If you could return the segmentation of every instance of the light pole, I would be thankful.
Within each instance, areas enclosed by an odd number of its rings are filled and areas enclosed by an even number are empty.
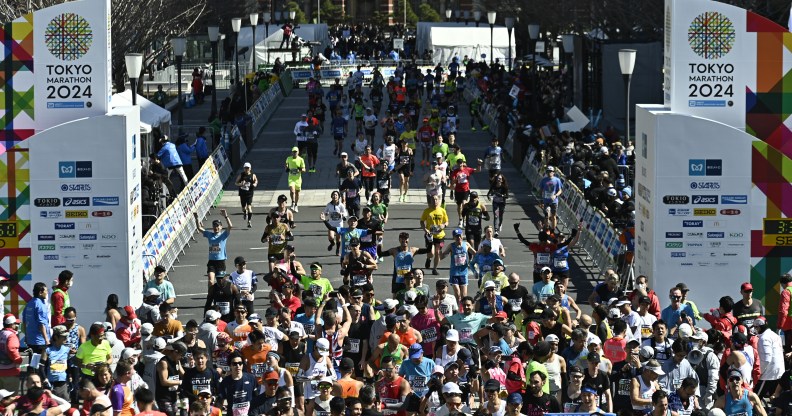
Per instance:
[[[459,23],[461,15],[461,11],[458,9],[454,11],[454,15],[456,20],[456,23]]]
[[[625,139],[629,142],[630,132],[630,89],[631,79],[634,68],[637,52],[635,49],[622,49],[618,51],[618,56],[620,68],[624,80],[626,92],[626,122]]]
[[[532,58],[532,91],[531,98],[532,104],[531,108],[534,114],[538,113],[537,106],[538,108],[538,95],[536,86],[537,82],[536,59],[536,46],[540,31],[540,24],[533,23],[528,25],[529,38],[530,38],[529,46]]]
[[[513,27],[514,27],[515,19],[514,17],[506,17],[504,21],[505,21],[505,25],[507,29],[508,37],[508,62],[509,72],[513,71],[512,70],[512,62],[511,39]]]
[[[562,39],[562,43],[564,51],[566,58],[566,64],[568,73],[567,76],[567,81],[568,99],[570,103],[574,101],[574,69],[572,65],[572,62],[574,50],[574,34],[561,34]]]
[[[182,85],[181,73],[183,56],[186,51],[186,38],[172,38],[170,42],[175,56],[177,71],[177,83],[178,105],[179,110],[178,113],[178,122],[179,126],[183,125],[183,101],[181,84]]]
[[[491,32],[490,47],[491,45],[490,52],[490,62],[491,66],[494,62],[493,51],[494,26],[496,19],[496,12],[494,11],[491,11],[487,12],[487,19],[490,26]]]
[[[215,74],[217,69],[218,49],[218,44],[219,32],[220,30],[218,26],[208,26],[208,34],[211,45],[212,51],[212,90],[212,119],[217,113],[217,96],[216,91],[217,89],[216,78]]]
[[[143,64],[143,55],[138,53],[130,53],[125,55],[125,61],[127,73],[130,80],[130,84],[132,95],[132,104],[133,106],[137,105],[137,82],[141,72]]]
[[[270,22],[272,17],[270,12],[264,12],[263,15],[265,27],[265,46],[267,50],[267,64],[269,65],[270,60],[269,57],[269,45],[267,41],[269,34],[269,28]]]
[[[289,18],[293,25],[296,22],[294,22],[296,15],[296,11],[292,10],[288,12]]]
[[[239,71],[238,46],[238,41],[239,33],[241,29],[241,24],[242,18],[232,18],[232,23],[231,21],[232,29],[235,33],[235,44],[234,48],[235,62],[235,79],[234,83],[236,87],[240,80]]]
[[[321,9],[320,0],[317,0],[317,24],[321,24]]]
[[[256,48],[256,27],[259,19],[259,15],[256,11],[256,13],[250,13],[249,16],[252,28],[252,35],[253,37],[251,49],[252,49],[252,67],[254,74],[257,70],[255,46]]]
[[[453,12],[451,9],[446,9],[445,11],[446,21],[449,22],[450,22],[451,16]]]
[[[463,13],[463,15],[465,22],[466,27],[469,23],[470,15],[470,11],[468,10],[466,10]]]

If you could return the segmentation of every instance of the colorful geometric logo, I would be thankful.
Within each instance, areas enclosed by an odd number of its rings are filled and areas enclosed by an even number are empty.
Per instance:
[[[688,41],[691,48],[696,54],[705,59],[717,59],[722,57],[729,53],[733,46],[736,38],[736,34],[734,26],[729,18],[722,14],[717,12],[706,12],[697,16],[691,23],[688,30]]]
[[[45,42],[50,53],[54,56],[65,61],[73,61],[81,58],[87,53],[91,46],[93,38],[93,34],[90,25],[85,19],[78,15],[73,13],[64,13],[53,18],[47,26],[45,33]]]

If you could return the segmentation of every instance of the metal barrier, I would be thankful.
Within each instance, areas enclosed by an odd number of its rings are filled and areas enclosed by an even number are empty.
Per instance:
[[[253,140],[257,138],[259,133],[271,116],[284,97],[280,82],[274,82],[267,91],[262,94],[259,98],[250,108],[248,112],[253,124],[252,128]]]
[[[221,89],[229,89],[236,74],[236,64],[232,62],[222,62],[215,65],[215,80],[217,84],[216,88]],[[192,83],[192,72],[196,67],[204,71],[204,83],[206,84],[207,80],[211,80],[211,68],[203,64],[191,63],[193,64],[182,64],[182,72],[181,80],[189,85]],[[177,70],[175,65],[171,65],[161,70],[154,71],[152,81],[156,83],[171,83],[175,84],[177,77]],[[251,63],[240,61],[239,66],[240,77],[244,77],[244,75],[252,71]]]
[[[330,85],[334,83],[336,79],[340,79],[342,83],[345,83],[350,73],[357,71],[358,64],[353,65],[347,64],[328,67],[323,65],[318,72],[312,66],[296,67],[289,67],[287,70],[291,75],[294,82],[299,82],[308,80],[309,78],[318,76],[322,85]],[[396,65],[383,65],[375,62],[384,78],[387,79],[395,74]],[[364,77],[364,85],[368,85],[373,79],[372,73],[375,65],[366,65],[360,64]],[[428,69],[434,69],[434,65],[419,65],[418,68],[423,74]]]
[[[200,218],[204,218],[215,202],[217,196],[222,190],[223,184],[232,173],[231,164],[223,147],[219,147],[212,154],[210,158],[177,197],[159,217],[143,238],[143,262],[144,276],[146,280],[152,275],[155,266],[161,265],[169,269],[178,261],[178,256],[184,253],[185,247],[189,247],[190,242],[196,229],[193,213],[197,213]]]

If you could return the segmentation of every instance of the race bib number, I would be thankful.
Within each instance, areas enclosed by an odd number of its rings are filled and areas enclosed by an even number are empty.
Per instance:
[[[435,342],[437,339],[437,331],[435,327],[430,327],[425,329],[421,330],[421,333],[423,340],[424,343]]]
[[[356,198],[358,194],[358,191],[354,189],[348,189],[346,192],[346,197],[349,198]]]
[[[240,187],[241,190],[246,191],[250,190],[250,183],[248,182],[244,182]]]
[[[461,173],[457,175],[457,183],[464,184],[468,182],[467,174]]]
[[[554,261],[554,267],[558,269],[564,269],[568,267],[568,264],[567,259],[563,258],[556,258]]]
[[[555,196],[555,192],[551,190],[544,190],[543,193],[543,198],[547,200],[553,200]]]
[[[303,324],[304,329],[307,334],[311,334],[314,333],[314,324],[306,323]]]
[[[537,264],[541,265],[545,265],[549,264],[551,259],[551,255],[548,253],[538,253],[537,256]]]
[[[266,365],[265,363],[259,363],[251,365],[251,372],[254,376],[259,377],[263,375]]]
[[[388,180],[378,180],[378,188],[380,189],[384,189],[388,188]]]
[[[179,375],[174,375],[169,377],[168,376],[168,380],[173,381],[177,381],[180,379]],[[174,386],[168,387],[168,391],[177,391],[179,386],[177,385],[178,386]]]
[[[347,338],[349,341],[349,352],[352,353],[359,353],[360,351],[360,340],[358,339]]]
[[[352,281],[353,285],[356,286],[360,286],[364,285],[368,283],[368,279],[366,275],[354,275]]]
[[[274,235],[271,235],[271,244],[275,245],[279,245],[283,243],[284,239],[282,235],[276,235],[278,234]]]
[[[209,248],[209,253],[212,254],[217,254],[221,252],[221,247],[218,245],[211,245]]]
[[[454,257],[454,265],[457,266],[465,266],[467,263],[467,253],[463,253],[459,254],[455,254]]]
[[[424,391],[426,388],[426,377],[422,376],[410,376],[410,384],[413,389],[417,392]]]
[[[297,375],[297,374],[299,370],[299,364],[301,363],[285,363],[285,366],[288,372],[292,375]]]
[[[314,295],[314,297],[318,298],[321,297],[322,293],[322,287],[317,285],[310,285],[309,288]]]
[[[631,379],[620,379],[618,385],[618,389],[617,394],[621,396],[630,396],[631,383]]]
[[[522,299],[520,298],[516,298],[514,299],[508,299],[508,302],[509,304],[512,308],[512,310],[515,310],[520,308],[522,303]]]
[[[578,406],[578,404],[574,403],[564,403],[564,413],[574,413]]]
[[[250,402],[245,402],[243,403],[234,403],[232,406],[232,416],[246,416],[249,414]]]
[[[372,234],[368,234],[360,238],[360,241],[364,243],[371,243],[373,240],[373,236]]]
[[[647,325],[642,325],[641,328],[641,334],[642,338],[647,339],[652,337],[652,330],[651,326]]]
[[[467,224],[471,226],[479,226],[480,224],[480,218],[476,216],[469,216],[467,219]]]
[[[300,170],[298,169],[290,169],[289,172],[290,175],[298,175],[300,172]]]
[[[466,329],[461,329],[459,330],[460,338],[461,341],[468,341],[472,339],[472,329],[468,328],[464,328]]]
[[[449,305],[445,303],[441,303],[439,306],[439,311],[440,309],[441,314],[445,315],[449,315],[451,309]]]
[[[330,219],[333,221],[337,221],[341,220],[341,214],[337,212],[331,212],[330,215]]]
[[[50,363],[50,368],[51,372],[56,373],[61,373],[66,371],[67,367],[67,361],[65,360],[57,360],[59,361],[54,361]]]
[[[216,304],[220,310],[221,315],[226,315],[230,313],[230,302],[217,302]]]

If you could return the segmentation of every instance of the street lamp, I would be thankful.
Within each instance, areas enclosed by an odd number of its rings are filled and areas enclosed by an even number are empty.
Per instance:
[[[515,21],[515,17],[506,17],[504,21],[505,21],[505,25],[507,29],[508,37],[508,61],[509,71],[512,72],[512,63],[511,40],[512,32],[514,25]]]
[[[241,24],[242,18],[232,18],[231,24],[233,32],[235,32],[235,45],[234,49],[235,61],[235,79],[234,83],[236,87],[240,81],[239,70],[238,43],[239,33],[241,29]]]
[[[572,102],[574,101],[574,70],[572,64],[573,55],[574,49],[574,34],[561,34],[562,40],[562,44],[566,58],[567,72],[568,70],[567,78],[568,82],[567,93],[569,97],[569,101]]]
[[[296,11],[292,10],[288,12],[289,18],[290,19],[293,24],[296,16]]]
[[[445,11],[446,21],[449,22],[453,11],[450,9],[446,9]]]
[[[528,25],[529,39],[530,37],[529,48],[532,58],[532,93],[531,97],[532,111],[537,112],[538,102],[538,95],[536,85],[537,72],[536,67],[536,45],[539,37],[540,29],[540,24],[533,23]]]
[[[626,124],[625,139],[629,142],[630,128],[630,89],[631,79],[634,68],[637,52],[635,49],[622,49],[618,51],[618,56],[620,68],[624,80],[626,92]]]
[[[317,0],[317,13],[316,24],[321,24],[321,9],[320,0]]]
[[[217,92],[216,76],[218,53],[218,41],[220,34],[220,30],[219,26],[208,26],[208,34],[212,50],[212,87],[212,120],[217,113],[217,97],[216,90]]]
[[[249,17],[252,27],[252,32],[253,38],[252,45],[251,50],[252,48],[253,68],[253,72],[257,72],[255,46],[256,48],[256,27],[259,19],[259,15],[256,11],[256,13],[249,13]]]
[[[466,10],[463,12],[463,16],[465,21],[465,25],[467,26],[469,22],[470,16],[470,11],[468,10]]]
[[[280,22],[282,18],[282,12],[280,11],[276,11],[274,14],[275,22],[276,24],[280,24]]]
[[[137,82],[141,72],[143,64],[143,55],[138,53],[130,53],[125,55],[125,61],[127,73],[130,80],[130,85],[132,92],[132,104],[133,106],[137,105]]]
[[[493,54],[493,46],[494,30],[494,26],[496,19],[496,12],[494,11],[491,11],[487,12],[487,19],[490,26],[491,31],[490,52],[490,64],[492,65],[494,61]]]
[[[473,12],[473,16],[476,22],[476,27],[479,27],[479,23],[481,18],[481,11],[477,10],[476,10]]]
[[[183,125],[183,112],[182,108],[183,106],[182,87],[182,78],[181,73],[183,56],[186,51],[186,38],[172,38],[170,41],[175,57],[177,72],[177,83],[178,105],[179,110],[178,113],[178,122],[179,126]]]
[[[265,28],[265,46],[267,50],[267,64],[269,64],[269,45],[267,41],[269,34],[269,27],[271,20],[272,16],[270,12],[264,12],[263,16],[264,20]]]
[[[459,23],[461,15],[461,11],[457,9],[457,10],[454,11],[454,15],[456,20],[456,23]]]

